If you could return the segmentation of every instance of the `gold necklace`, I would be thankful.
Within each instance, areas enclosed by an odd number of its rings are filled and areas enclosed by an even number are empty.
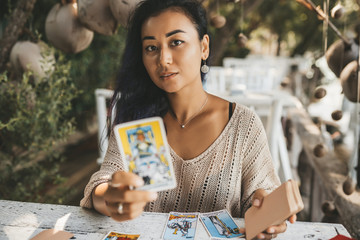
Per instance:
[[[199,112],[197,112],[192,116],[191,116],[189,120],[182,124],[177,118],[174,112],[172,111],[170,112],[172,112],[171,116],[172,115],[174,119],[178,122],[181,128],[184,129],[186,125],[200,113],[206,104],[208,100],[208,95],[206,92],[206,98],[204,102],[198,111]]]

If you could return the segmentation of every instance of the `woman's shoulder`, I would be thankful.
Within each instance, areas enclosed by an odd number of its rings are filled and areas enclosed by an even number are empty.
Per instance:
[[[257,117],[257,115],[255,111],[249,107],[239,103],[235,102],[232,103],[235,105],[234,111],[234,115],[238,117],[239,118],[252,118]]]
[[[237,119],[247,120],[251,119],[258,118],[258,117],[255,111],[247,106],[237,102],[231,102],[225,99],[215,95],[210,94],[212,99],[212,107],[214,110],[217,109],[217,111],[224,112],[231,112],[230,114],[231,118],[228,119],[230,120],[234,118]]]
[[[218,106],[225,106],[227,109],[229,106],[233,106],[232,107],[233,112],[238,111],[242,113],[250,114],[251,115],[255,114],[255,112],[253,110],[246,106],[242,104],[235,102],[231,102],[226,99],[216,95],[209,94],[213,100],[214,103]]]

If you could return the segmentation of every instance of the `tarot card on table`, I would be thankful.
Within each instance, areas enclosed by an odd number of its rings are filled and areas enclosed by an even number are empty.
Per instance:
[[[122,158],[124,164],[125,170],[134,173],[143,178],[145,185],[138,190],[144,190],[161,191],[174,188],[176,185],[176,181],[165,131],[163,122],[160,117],[153,117],[151,118],[143,119],[116,125],[114,129],[117,142]]]
[[[163,235],[163,239],[166,240],[180,240],[185,239],[190,240],[195,239],[195,235],[197,226],[198,218],[199,213],[186,213],[174,212],[170,212],[169,215],[164,231]]]
[[[105,240],[138,240],[140,236],[139,234],[129,234],[119,233],[112,231],[111,231],[102,239]]]
[[[244,237],[244,234],[243,234],[239,232],[239,228],[235,222],[226,209],[222,210],[216,211],[215,212],[203,213],[200,214],[200,219],[208,233],[212,238],[212,239],[237,238]]]

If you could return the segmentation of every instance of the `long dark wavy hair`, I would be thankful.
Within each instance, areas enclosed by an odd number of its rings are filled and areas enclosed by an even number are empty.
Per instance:
[[[146,0],[139,3],[131,18],[130,18],[125,50],[123,56],[122,65],[120,69],[116,84],[116,88],[111,103],[111,108],[110,113],[116,114],[113,122],[110,126],[110,130],[115,124],[154,116],[164,116],[168,110],[169,106],[165,92],[159,88],[153,83],[146,70],[142,60],[142,52],[141,29],[143,24],[148,18],[158,15],[167,9],[172,8],[177,11],[183,12],[193,23],[198,32],[199,40],[202,40],[204,35],[207,34],[207,23],[206,12],[200,3],[194,0]],[[201,78],[203,82],[205,75],[201,73]]]

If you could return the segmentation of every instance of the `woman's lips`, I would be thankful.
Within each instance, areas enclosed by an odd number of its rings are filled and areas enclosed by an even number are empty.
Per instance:
[[[176,73],[163,73],[165,74],[161,74],[160,78],[164,80],[168,80],[173,78],[178,74]]]

